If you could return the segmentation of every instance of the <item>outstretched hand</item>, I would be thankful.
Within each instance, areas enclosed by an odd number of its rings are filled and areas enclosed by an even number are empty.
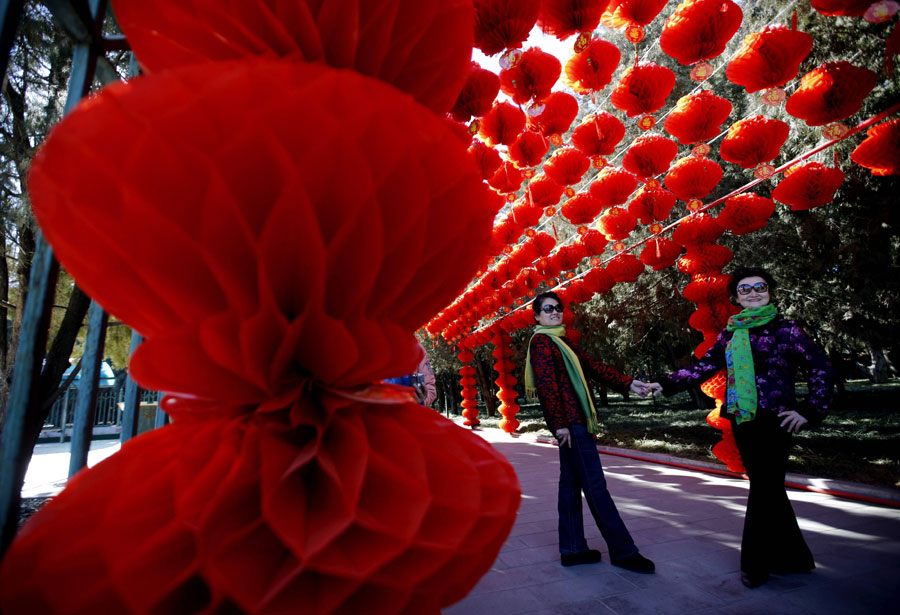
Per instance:
[[[631,384],[629,388],[632,392],[643,398],[646,397],[651,393],[647,387],[648,385],[642,381],[634,379]]]

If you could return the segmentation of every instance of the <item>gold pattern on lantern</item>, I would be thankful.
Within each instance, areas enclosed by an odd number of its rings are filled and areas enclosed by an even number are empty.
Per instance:
[[[762,94],[761,99],[764,104],[771,106],[777,106],[786,100],[786,92],[781,88],[776,87],[767,90]]]
[[[591,32],[583,32],[578,35],[575,41],[574,46],[574,51],[577,53],[581,53],[587,49],[591,40]]]
[[[575,277],[575,273],[572,271],[569,271],[565,272],[564,276],[566,280],[569,280]]]
[[[758,167],[754,172],[754,177],[758,179],[765,179],[769,177],[774,173],[775,169],[772,165],[767,164],[763,164]]]
[[[694,81],[701,82],[709,78],[714,73],[714,67],[707,62],[701,62],[695,65],[694,65],[690,72],[690,78]]]
[[[535,176],[535,172],[533,168],[528,168],[523,171],[523,178],[526,179],[530,179],[534,177]]]
[[[474,118],[468,127],[468,132],[470,136],[474,136],[479,132],[480,128],[480,122],[478,118]]]
[[[525,231],[525,233],[526,237],[531,238],[535,237],[537,233],[535,229],[531,228],[530,228]]]
[[[621,253],[622,252],[626,249],[626,245],[622,241],[618,241],[613,244],[613,249],[617,252]]]
[[[661,183],[659,179],[654,178],[646,179],[645,186],[650,189],[656,189],[660,187]]]
[[[515,193],[508,193],[506,196],[506,201],[509,203],[514,203],[517,199]]]
[[[702,143],[693,147],[691,151],[691,155],[698,157],[703,157],[709,154],[711,148],[707,143]]]
[[[557,210],[553,207],[547,207],[544,212],[546,216],[551,216],[555,215],[556,211]]]
[[[577,227],[576,231],[578,235],[582,235],[586,233],[588,229],[588,227],[584,225],[582,225]]]
[[[822,133],[825,138],[832,140],[836,140],[841,138],[849,132],[849,129],[846,125],[839,122],[835,122],[823,128]]]
[[[693,212],[697,212],[704,205],[700,199],[693,199],[688,201],[686,206],[687,210]]]
[[[553,134],[555,135],[551,135],[548,139],[550,143],[556,146],[562,146],[564,143],[562,136],[558,134]]]
[[[640,118],[638,122],[638,127],[642,130],[646,131],[651,129],[656,125],[656,120],[654,116],[650,115],[645,115]]]
[[[574,188],[570,186],[568,186],[564,189],[564,193],[566,197],[571,198],[575,196],[576,192]]]
[[[594,267],[598,266],[601,262],[601,260],[598,256],[590,257],[589,264]]]
[[[624,31],[626,39],[630,42],[634,44],[641,42],[644,38],[645,34],[644,30],[641,26],[637,25],[630,25]]]
[[[604,158],[600,156],[592,157],[592,166],[596,169],[603,169],[608,165],[608,161]]]
[[[499,62],[502,69],[511,69],[520,63],[523,53],[522,49],[519,48],[515,49],[509,49],[500,57]]]
[[[659,234],[662,230],[663,226],[658,222],[653,224],[649,227],[650,232],[655,235],[655,234]]]
[[[863,15],[865,21],[875,24],[882,23],[891,19],[900,9],[900,3],[892,0],[881,0],[870,5]]]

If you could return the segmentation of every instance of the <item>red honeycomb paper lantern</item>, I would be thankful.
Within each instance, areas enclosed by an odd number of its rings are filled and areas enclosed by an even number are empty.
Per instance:
[[[518,202],[511,210],[513,220],[524,227],[529,227],[537,225],[543,215],[543,208],[534,206],[530,204],[526,200]]]
[[[586,255],[583,244],[573,243],[559,248],[553,256],[557,263],[561,271],[566,271],[574,269],[579,265]]]
[[[525,198],[529,200],[537,207],[545,208],[557,204],[560,200],[563,193],[564,187],[546,175],[540,175],[532,180],[526,189]]]
[[[773,200],[750,193],[737,195],[726,200],[725,206],[718,216],[717,221],[725,228],[731,231],[735,235],[742,235],[763,228],[775,210],[775,204]]]
[[[824,63],[824,64],[803,76],[799,88],[788,99],[785,105],[785,110],[794,117],[805,120],[809,126],[819,126],[845,119],[860,111],[862,103],[877,83],[878,77],[874,72],[866,68],[855,66],[845,61]]]
[[[472,117],[481,117],[491,110],[494,100],[499,92],[500,84],[499,77],[492,72],[483,68],[475,62],[472,62],[465,82],[450,112],[453,118],[461,122],[466,122]]]
[[[817,162],[809,162],[792,168],[785,173],[785,177],[772,192],[772,197],[782,203],[789,205],[793,211],[807,210],[827,204],[833,200],[834,194],[844,181],[844,174],[840,169],[827,167]]]
[[[571,138],[572,144],[586,155],[591,156],[602,156],[612,154],[624,136],[626,130],[624,124],[617,118],[606,111],[586,116],[580,125],[573,130]]]
[[[851,159],[856,163],[871,170],[872,174],[879,176],[896,175],[900,174],[900,120],[894,120],[868,128],[867,137],[851,154]]]
[[[693,275],[692,281],[686,285],[682,293],[685,299],[694,303],[714,303],[727,302],[729,298],[728,282],[730,281],[730,276],[726,275],[704,274]]]
[[[842,16],[861,17],[873,2],[873,0],[812,0],[811,4],[814,9],[820,13],[827,16]]]
[[[541,0],[473,0],[474,10],[474,46],[481,50],[485,55],[492,56],[508,48],[517,48],[527,39],[536,22],[540,8]]]
[[[675,194],[663,188],[652,188],[645,185],[637,191],[629,204],[629,211],[639,219],[641,223],[646,224],[664,220],[668,217],[677,199]]]
[[[510,145],[516,140],[525,127],[525,114],[516,106],[507,102],[497,102],[481,120],[480,124],[479,135],[491,145],[503,144]]]
[[[667,188],[677,195],[679,199],[686,201],[706,197],[715,187],[722,178],[724,173],[720,165],[708,158],[689,156],[679,160],[674,164],[666,175],[664,181]]]
[[[489,185],[501,194],[514,193],[520,188],[523,180],[523,176],[521,171],[515,167],[513,163],[505,161],[489,181]]]
[[[529,125],[546,136],[558,135],[566,132],[569,128],[577,115],[579,108],[577,100],[571,95],[564,92],[553,92],[542,101],[543,111],[528,119]]]
[[[580,150],[571,147],[557,149],[545,163],[543,167],[545,175],[561,185],[570,185],[578,183],[590,167],[590,162]]]
[[[728,247],[716,244],[697,244],[688,246],[684,255],[679,258],[677,268],[683,273],[691,275],[720,273],[725,266],[731,261],[733,254]]]
[[[549,148],[549,142],[539,133],[532,131],[524,131],[519,136],[509,147],[508,152],[508,157],[520,167],[533,167],[539,164],[543,159]]]
[[[678,146],[675,142],[660,135],[646,135],[636,138],[624,156],[622,162],[622,166],[642,180],[666,172],[677,153]]]
[[[601,216],[598,225],[599,229],[607,239],[615,241],[627,238],[637,225],[637,219],[633,214],[629,213],[627,209],[619,207],[611,207]]]
[[[515,244],[522,235],[524,231],[523,225],[514,221],[510,218],[506,218],[493,227],[492,234],[489,244],[489,254],[495,256],[500,254],[506,246]]]
[[[722,124],[732,112],[732,104],[727,100],[717,96],[707,90],[703,90],[698,93],[680,98],[675,107],[665,120],[664,129],[683,144],[690,144],[711,139],[718,135]]]
[[[585,288],[589,290],[594,294],[600,294],[605,293],[612,289],[616,282],[606,269],[595,267],[586,274],[583,279]]]
[[[730,0],[684,0],[666,21],[660,35],[659,44],[663,52],[679,61],[683,66],[714,58],[722,53],[728,43],[740,27],[743,15],[739,6]]]
[[[538,48],[532,47],[523,52],[515,65],[500,71],[500,88],[506,94],[517,104],[524,104],[532,100],[539,101],[549,95],[561,72],[561,63],[556,57]]]
[[[714,242],[724,233],[724,229],[717,219],[705,213],[693,215],[682,221],[673,232],[672,239],[681,245],[688,247],[700,244],[706,244]]]
[[[594,256],[602,254],[608,242],[607,238],[599,231],[595,229],[587,229],[577,238],[576,243],[582,245],[587,256]]]
[[[638,258],[631,254],[620,254],[611,260],[607,266],[606,270],[616,283],[627,282],[634,282],[637,278],[645,269],[644,265]]]
[[[480,141],[476,141],[469,147],[468,151],[477,168],[480,169],[483,180],[490,179],[501,165],[502,161],[499,153],[494,149],[486,145]]]
[[[621,53],[617,46],[600,38],[593,38],[584,51],[572,55],[566,63],[564,71],[564,80],[567,85],[580,94],[585,94],[604,89],[609,84],[621,58]]]
[[[446,118],[445,123],[465,147],[469,147],[472,143],[473,138],[473,134],[470,130],[469,126],[461,122],[456,121],[450,118]]]
[[[214,60],[231,60],[255,56],[281,57],[345,68],[382,80],[406,92],[436,112],[444,113],[452,107],[469,71],[473,33],[472,26],[473,10],[470,2],[422,3],[415,0],[396,0],[391,11],[375,3],[350,0],[337,7],[335,3],[312,0],[292,2],[273,2],[269,0],[243,0],[238,11],[231,4],[210,0],[113,0],[116,19],[142,66],[150,72]]]
[[[593,221],[603,208],[603,203],[592,195],[587,193],[578,193],[564,203],[561,209],[562,215],[574,225],[587,224]]]
[[[625,203],[630,195],[635,191],[638,183],[637,178],[631,173],[621,168],[609,166],[600,170],[589,189],[592,196],[598,199],[604,207],[614,205],[619,205]]]
[[[601,21],[606,26],[614,29],[618,29],[628,26],[647,26],[653,21],[666,5],[667,0],[611,0]]]
[[[131,374],[142,386],[174,392],[163,404],[175,423],[131,440],[117,455],[78,475],[60,495],[33,517],[3,561],[0,601],[5,612],[40,603],[42,612],[296,612],[312,604],[315,611],[434,612],[464,596],[493,561],[514,520],[518,497],[512,468],[479,439],[412,403],[373,404],[371,400],[391,401],[392,392],[370,383],[412,370],[421,355],[412,333],[463,287],[484,259],[490,224],[484,185],[459,142],[441,119],[395,88],[356,73],[316,64],[250,59],[169,70],[106,89],[69,114],[48,138],[32,164],[29,182],[35,214],[60,261],[86,291],[147,339],[131,359]],[[89,178],[70,163],[88,156],[97,168]],[[345,102],[365,97],[369,104],[344,116]],[[73,561],[88,565],[90,576],[71,574]],[[464,242],[432,241],[446,236],[467,238]],[[409,171],[402,181],[391,181],[401,167]],[[453,485],[440,475],[451,464]],[[301,129],[293,120],[298,114],[308,120]],[[367,181],[346,182],[347,173]],[[164,247],[149,239],[164,236]]]
[[[774,160],[779,155],[781,147],[786,141],[790,131],[789,125],[785,122],[775,119],[768,119],[762,116],[743,119],[733,124],[720,145],[719,152],[722,159],[731,162],[739,164],[742,168],[753,168],[763,162]]]
[[[560,40],[564,40],[570,36],[582,32],[591,32],[596,29],[605,10],[609,0],[543,0],[538,19],[538,25],[544,33],[555,37]]]
[[[639,62],[626,69],[611,96],[610,101],[616,108],[624,112],[630,117],[652,113],[662,108],[675,83],[675,74],[670,69],[651,62]]]
[[[731,82],[745,87],[748,93],[784,85],[797,76],[800,65],[809,54],[813,45],[813,37],[807,33],[789,28],[780,24],[766,26],[762,31],[750,34],[745,38],[740,49],[733,56],[726,69],[726,76]]]
[[[643,249],[640,255],[641,262],[657,271],[671,267],[682,253],[682,247],[671,240],[661,237],[657,237],[649,241]]]

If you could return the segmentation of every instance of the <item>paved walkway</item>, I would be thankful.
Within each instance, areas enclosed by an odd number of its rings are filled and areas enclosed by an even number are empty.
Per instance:
[[[792,489],[788,492],[806,539],[816,559],[817,569],[810,575],[774,575],[766,585],[750,591],[739,581],[739,547],[748,483],[744,480],[603,454],[601,458],[612,495],[641,552],[657,563],[655,575],[635,574],[609,565],[606,547],[585,505],[586,536],[591,547],[603,551],[603,563],[565,568],[559,565],[556,502],[559,457],[555,445],[538,443],[527,436],[513,438],[493,428],[476,432],[494,445],[515,466],[524,494],[515,526],[493,566],[465,599],[442,612],[446,615],[551,615],[642,615],[646,614],[749,615],[897,614],[900,608],[900,509]]]

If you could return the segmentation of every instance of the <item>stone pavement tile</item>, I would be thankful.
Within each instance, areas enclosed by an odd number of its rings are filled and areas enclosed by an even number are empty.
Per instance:
[[[596,600],[589,600],[577,602],[567,602],[545,608],[535,611],[528,612],[528,615],[615,615],[612,611],[601,602]]]
[[[538,546],[557,545],[559,539],[557,530],[553,530],[540,533],[524,535],[519,538],[521,542],[530,547]]]
[[[581,576],[577,573],[589,566],[573,567],[567,568],[562,566],[557,562],[503,569],[493,568],[486,573],[472,591],[470,596],[503,590],[531,586]]]
[[[825,613],[841,614],[846,613],[873,615],[895,615],[898,611],[898,603],[900,596],[897,580],[897,569],[883,570],[878,573],[870,573],[848,577],[834,578],[833,582],[804,586],[794,591],[786,592],[780,597],[787,613],[818,615]]]
[[[703,555],[723,550],[722,545],[718,542],[697,537],[652,544],[638,544],[642,554],[657,563],[681,559],[682,558]]]
[[[589,574],[574,576],[565,579],[528,587],[522,590],[534,596],[536,601],[543,603],[545,607],[571,602],[580,602],[588,600],[596,600],[609,596],[636,591],[637,586],[615,572],[613,568],[607,563],[580,567],[586,569],[591,569]]]
[[[551,530],[556,530],[558,521],[559,520],[555,519],[551,522],[547,521],[524,523],[516,523],[510,532],[510,536],[516,537],[524,535],[541,533]]]
[[[550,562],[559,562],[560,556],[558,546],[554,544],[545,546],[506,551],[502,549],[495,563],[496,567],[504,569]]]
[[[691,585],[661,581],[642,588],[638,591],[627,592],[602,599],[602,603],[608,607],[615,613],[621,615],[685,615],[703,609],[722,605],[722,601]]]
[[[534,596],[517,588],[481,594],[464,600],[442,610],[442,615],[517,615],[542,608],[542,604],[536,601]]]

